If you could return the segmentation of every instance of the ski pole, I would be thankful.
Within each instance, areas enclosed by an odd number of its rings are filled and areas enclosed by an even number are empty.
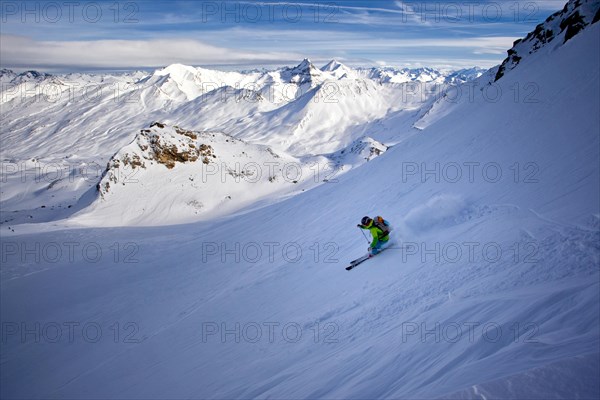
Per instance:
[[[367,242],[370,243],[369,239],[367,237],[361,228],[357,227],[361,232],[361,233]]]

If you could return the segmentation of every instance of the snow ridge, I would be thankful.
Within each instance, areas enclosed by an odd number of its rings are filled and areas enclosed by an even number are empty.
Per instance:
[[[505,73],[513,69],[520,63],[523,58],[540,50],[558,38],[560,38],[560,42],[555,48],[561,46],[580,32],[590,25],[600,21],[600,1],[596,0],[569,0],[561,11],[555,13],[548,17],[545,22],[540,24],[523,39],[515,41],[513,47],[507,51],[508,56],[502,63],[499,68],[495,77],[495,81],[499,80]]]

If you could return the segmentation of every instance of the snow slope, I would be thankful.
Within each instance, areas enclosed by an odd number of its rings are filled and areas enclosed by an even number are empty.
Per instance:
[[[64,222],[16,225],[13,232],[2,227],[1,309],[2,313],[1,395],[8,398],[535,398],[599,398],[600,221],[598,108],[600,86],[598,58],[588,56],[599,48],[600,24],[592,24],[558,48],[530,54],[524,62],[493,84],[504,94],[496,99],[479,95],[453,103],[422,125],[420,133],[408,135],[381,155],[329,182],[294,195],[256,204],[238,213],[184,225],[149,227],[76,227]],[[396,246],[350,272],[343,271],[347,261],[363,254],[367,245],[355,226],[363,215],[382,214],[394,224]],[[534,96],[515,97],[511,88],[534,82],[538,90]]]

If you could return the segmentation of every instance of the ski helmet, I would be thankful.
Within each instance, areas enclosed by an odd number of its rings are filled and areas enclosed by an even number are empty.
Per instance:
[[[361,223],[364,226],[368,227],[372,224],[373,220],[370,217],[366,216],[362,218]]]

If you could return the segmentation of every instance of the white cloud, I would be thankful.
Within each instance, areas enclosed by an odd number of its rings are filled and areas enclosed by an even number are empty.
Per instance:
[[[371,64],[406,65],[410,63],[432,66],[441,64],[459,66],[491,66],[499,63],[516,37],[486,37],[437,39],[431,38],[402,39],[391,37],[374,37],[368,33],[357,33],[297,30],[277,31],[254,29],[235,28],[218,33],[227,37],[229,43],[244,43],[244,40],[252,42],[256,49],[269,49],[268,51],[245,49],[233,49],[207,44],[216,42],[215,33],[206,32],[203,37],[204,41],[187,38],[132,40],[60,41],[39,41],[21,36],[9,35],[0,35],[0,56],[3,68],[31,68],[49,71],[60,70],[127,69],[156,67],[177,63],[181,64],[238,68],[268,66],[294,65],[305,57],[325,62],[333,58],[362,60],[361,64]]]
[[[351,32],[312,30],[288,30],[272,31],[257,29],[234,28],[227,31],[226,35],[231,41],[241,40],[245,38],[257,43],[264,42],[281,42],[299,46],[303,45],[314,50],[342,50],[346,51],[369,50],[375,51],[379,49],[386,50],[393,48],[422,48],[437,49],[444,48],[463,49],[472,53],[476,51],[487,54],[505,53],[519,37],[513,36],[486,36],[451,38],[397,38],[393,36],[375,36],[369,32]]]
[[[172,39],[71,41],[39,41],[21,36],[7,35],[0,35],[0,56],[3,66],[26,66],[34,68],[60,66],[71,66],[75,68],[126,68],[159,66],[175,63],[195,65],[205,64],[236,65],[268,63],[276,61],[297,60],[302,58],[301,54],[289,52],[266,51],[260,52],[243,51],[214,46],[195,39]]]

